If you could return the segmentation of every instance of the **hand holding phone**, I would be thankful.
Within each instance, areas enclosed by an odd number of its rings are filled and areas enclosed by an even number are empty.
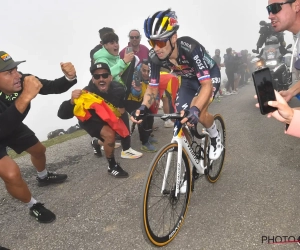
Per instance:
[[[131,62],[134,57],[134,53],[133,52],[132,47],[126,47],[126,52],[123,59],[125,63],[127,63]]]
[[[267,101],[276,101],[276,98],[273,85],[272,80],[271,74],[269,68],[265,68],[256,71],[252,73],[252,75],[259,105],[261,113],[261,114],[265,115],[269,113],[273,112],[278,109],[277,108],[269,106]]]
[[[134,74],[134,79],[133,80],[135,81],[135,85],[136,87],[140,87],[141,85],[141,76],[140,71],[135,71]]]
[[[126,47],[126,54],[133,52],[133,51],[132,47]]]

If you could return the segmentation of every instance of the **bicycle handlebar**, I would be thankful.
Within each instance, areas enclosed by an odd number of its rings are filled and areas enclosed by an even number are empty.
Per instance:
[[[182,117],[180,113],[162,114],[154,114],[148,113],[144,115],[139,119],[142,119],[148,116],[158,117],[165,121],[169,119],[176,119],[180,121],[186,117]],[[196,138],[201,139],[205,137],[205,134],[201,133],[198,132],[196,128],[192,127],[189,127],[189,128],[191,132]],[[130,132],[133,132],[134,128],[133,126],[133,130]]]
[[[158,117],[165,121],[169,119],[176,119],[180,121],[181,120],[186,117],[182,117],[180,114],[180,113],[163,114],[153,114],[149,113],[151,114],[146,114],[146,116],[149,116]]]

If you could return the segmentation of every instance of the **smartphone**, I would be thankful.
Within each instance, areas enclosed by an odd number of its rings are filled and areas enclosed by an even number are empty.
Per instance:
[[[276,98],[272,81],[272,78],[271,73],[269,68],[263,68],[252,73],[252,75],[256,92],[258,101],[260,108],[261,114],[265,115],[271,112],[273,112],[278,109],[273,107],[272,107],[267,104],[268,101],[276,101]]]
[[[132,47],[126,47],[126,54],[133,52],[133,51]]]
[[[135,71],[134,74],[134,79],[136,88],[137,87],[141,86],[141,76],[140,71]]]

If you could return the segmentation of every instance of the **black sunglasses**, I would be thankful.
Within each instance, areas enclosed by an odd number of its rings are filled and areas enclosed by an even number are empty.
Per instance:
[[[296,1],[294,0],[290,0],[285,2],[279,3],[273,3],[269,5],[266,7],[269,15],[271,14],[269,13],[276,14],[282,10],[282,6],[281,8],[282,5],[292,3]]]
[[[139,39],[141,37],[139,36],[130,36],[130,39]]]
[[[93,74],[93,78],[97,80],[100,79],[101,76],[103,79],[107,79],[108,78],[110,74],[108,73],[105,73],[101,74]]]

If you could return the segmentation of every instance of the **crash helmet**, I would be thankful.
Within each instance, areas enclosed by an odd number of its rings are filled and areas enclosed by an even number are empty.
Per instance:
[[[175,12],[170,9],[163,11],[159,11],[152,15],[147,18],[144,22],[144,29],[145,35],[148,39],[157,40],[165,40],[169,38],[174,34],[176,33],[179,28],[179,24]]]

